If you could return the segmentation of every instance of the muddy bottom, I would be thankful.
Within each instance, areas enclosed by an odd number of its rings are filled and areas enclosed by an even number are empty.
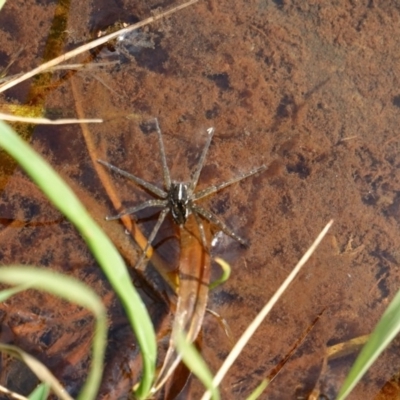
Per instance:
[[[398,58],[400,9],[396,1],[335,2],[204,0],[148,27],[126,41],[103,49],[91,58],[86,54],[77,61],[89,62],[92,67],[66,77],[64,72],[55,72],[44,86],[34,78],[5,92],[1,102],[15,104],[42,104],[51,118],[76,116],[78,106],[86,117],[102,117],[104,124],[87,126],[99,157],[161,187],[163,180],[156,135],[143,128],[145,122],[156,116],[159,120],[173,180],[188,181],[207,137],[206,128],[217,128],[199,183],[199,189],[225,181],[265,163],[267,171],[223,190],[201,202],[251,245],[245,249],[229,237],[220,234],[212,255],[228,260],[233,270],[230,280],[210,293],[209,307],[228,322],[235,341],[273,294],[331,217],[335,222],[325,240],[256,333],[222,383],[221,391],[223,399],[243,399],[280,364],[281,369],[261,398],[276,399],[306,399],[313,391],[334,400],[357,352],[324,363],[328,347],[370,333],[399,287],[400,174],[396,168],[400,165],[400,99]],[[0,264],[33,264],[66,273],[86,281],[103,297],[110,314],[110,343],[107,353],[106,378],[101,390],[103,398],[126,398],[140,373],[137,349],[121,307],[79,235],[18,168],[2,155],[3,169],[0,203]],[[88,369],[92,321],[84,311],[39,293],[16,296],[0,306],[1,341],[18,345],[47,363],[73,395],[77,393]],[[124,228],[118,221],[104,223],[104,216],[116,213],[97,177],[80,126],[18,128],[73,188],[113,240],[123,242]],[[0,66],[4,69],[23,46],[22,52],[8,70],[10,76],[38,65],[51,55],[51,43],[59,4],[48,1],[8,2],[0,14]],[[66,26],[58,33],[59,53],[84,43],[97,31],[122,20],[133,22],[178,4],[170,1],[105,2],[64,4]],[[398,398],[397,383],[386,383],[399,372],[399,340],[395,340],[352,393],[349,399]],[[215,373],[232,346],[218,320],[207,314],[202,335],[202,354]],[[0,384],[27,394],[36,382],[19,376],[20,367],[3,355],[0,370]],[[156,249],[168,263],[175,264],[180,246],[171,220],[167,220],[156,239]],[[151,196],[115,174],[112,178],[124,207],[131,207]],[[142,292],[157,327],[168,322],[169,312],[164,303],[141,283]],[[141,214],[143,231],[149,233],[157,218],[147,213]],[[186,398],[199,399],[203,389],[195,379]],[[131,242],[124,255],[129,265],[138,248]],[[118,63],[111,66],[95,66],[106,59]]]

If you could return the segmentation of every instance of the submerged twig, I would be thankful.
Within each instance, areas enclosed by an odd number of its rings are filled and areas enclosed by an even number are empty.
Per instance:
[[[96,161],[98,157],[97,147],[94,142],[91,133],[86,125],[82,124],[81,127],[82,132],[93,166],[115,209],[121,209],[122,204],[113,184],[111,177]],[[176,283],[168,273],[168,268],[164,261],[154,251],[152,247],[149,247],[147,251],[147,255],[152,258],[152,263],[156,269],[170,286],[174,290],[176,290]],[[147,246],[147,240],[136,223],[127,215],[120,218],[127,231],[128,231],[131,235],[142,250]],[[77,116],[84,115],[83,109],[80,101],[75,101]],[[79,95],[73,80],[71,78],[71,86],[74,98],[78,99]]]

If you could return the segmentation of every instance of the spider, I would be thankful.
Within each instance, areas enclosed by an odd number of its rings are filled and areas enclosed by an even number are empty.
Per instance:
[[[193,176],[189,183],[177,182],[171,181],[170,172],[166,162],[166,158],[162,135],[159,125],[158,120],[154,118],[154,122],[158,137],[164,180],[164,190],[105,161],[98,159],[98,162],[116,173],[129,179],[150,192],[157,198],[148,200],[136,206],[128,208],[113,216],[107,216],[105,220],[115,220],[120,218],[125,215],[133,214],[148,207],[157,207],[161,208],[161,212],[155,225],[149,237],[142,255],[137,263],[137,268],[141,264],[146,254],[166,216],[170,212],[175,223],[183,228],[189,215],[193,214],[199,227],[200,234],[203,247],[208,250],[204,228],[201,218],[207,220],[233,239],[246,246],[246,242],[214,214],[195,203],[199,200],[220,190],[266,169],[265,165],[254,169],[243,175],[219,184],[210,186],[208,188],[195,192],[198,181],[215,129],[214,126],[207,129],[208,137]]]

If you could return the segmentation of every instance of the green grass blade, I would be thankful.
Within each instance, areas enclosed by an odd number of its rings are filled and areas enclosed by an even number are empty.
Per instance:
[[[213,386],[213,379],[212,375],[207,366],[204,360],[198,352],[193,344],[189,343],[186,339],[184,334],[181,332],[175,339],[175,344],[177,349],[181,355],[182,359],[185,364],[189,369],[203,384],[207,389],[211,391],[213,399],[218,400],[220,399],[219,390]]]
[[[20,285],[18,286],[17,286],[0,291],[0,302],[4,302],[5,301],[10,297],[16,294],[29,288],[31,286],[29,285]]]
[[[370,336],[370,338],[361,351],[350,371],[337,397],[338,400],[346,398],[368,369],[383,351],[398,334],[400,330],[400,291],[399,291],[389,305],[383,315],[381,319]]]
[[[29,400],[46,400],[48,396],[49,392],[49,386],[45,384],[41,384],[34,389],[34,390],[28,397]]]
[[[39,155],[26,143],[4,122],[0,121],[0,145],[24,168],[27,173],[53,203],[75,226],[82,235],[122,303],[128,318],[136,336],[143,357],[143,375],[141,383],[136,393],[139,398],[145,397],[150,390],[154,379],[156,359],[156,341],[153,327],[150,318],[140,297],[132,285],[131,280],[122,258],[111,242],[87,212],[76,196],[44,159]]]
[[[209,289],[211,290],[222,284],[228,280],[230,276],[231,272],[231,270],[230,266],[227,262],[222,259],[216,256],[215,260],[220,266],[222,270],[222,274],[221,277],[209,284]]]
[[[269,380],[265,379],[257,387],[246,400],[257,400],[260,395],[262,394],[269,384]]]
[[[96,319],[94,331],[91,368],[89,372],[88,377],[79,397],[86,400],[95,398],[100,384],[103,371],[103,361],[107,336],[107,332],[106,311],[101,300],[91,288],[76,279],[57,273],[51,271],[38,268],[22,266],[13,266],[11,267],[0,267],[0,282],[12,285],[28,285],[32,288],[39,289],[63,298],[88,309],[93,313]],[[52,382],[52,375],[46,370],[27,354],[19,351],[18,355],[38,376],[42,380],[46,382]],[[53,384],[57,387],[57,381]]]

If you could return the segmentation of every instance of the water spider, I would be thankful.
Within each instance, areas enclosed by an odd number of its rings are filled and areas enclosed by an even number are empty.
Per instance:
[[[208,137],[193,176],[189,183],[177,182],[171,181],[170,172],[166,162],[166,156],[160,128],[157,119],[154,119],[155,126],[158,136],[159,145],[164,179],[164,190],[103,160],[96,160],[101,164],[118,174],[123,176],[133,181],[140,186],[153,194],[157,198],[146,201],[134,207],[128,208],[113,216],[106,217],[106,220],[114,220],[126,215],[135,213],[146,208],[153,207],[161,208],[161,212],[155,225],[149,237],[145,248],[137,264],[139,267],[146,254],[167,214],[170,212],[175,223],[182,227],[185,223],[189,215],[193,214],[199,227],[200,234],[203,247],[207,250],[208,248],[203,224],[201,218],[207,220],[226,234],[243,245],[247,243],[214,214],[196,203],[199,200],[235,183],[266,169],[265,165],[254,169],[245,174],[216,185],[209,186],[208,188],[195,192],[198,181],[215,129],[212,127],[207,129]]]

